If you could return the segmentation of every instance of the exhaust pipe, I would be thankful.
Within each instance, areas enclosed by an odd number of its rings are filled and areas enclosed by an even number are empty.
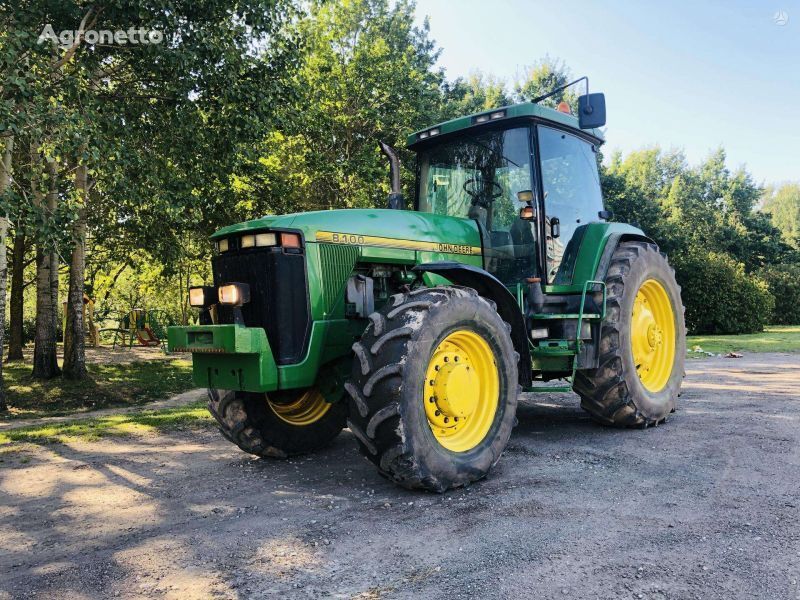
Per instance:
[[[383,154],[388,158],[390,166],[390,177],[391,191],[387,198],[387,206],[389,209],[406,210],[406,203],[401,191],[400,180],[400,161],[397,152],[389,145],[379,141],[380,148]]]

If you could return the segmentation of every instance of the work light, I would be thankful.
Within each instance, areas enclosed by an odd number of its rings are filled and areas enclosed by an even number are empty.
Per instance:
[[[215,288],[210,286],[201,286],[197,287],[193,287],[189,289],[189,304],[194,307],[199,308],[203,308],[213,304],[216,302],[215,292]]]
[[[263,247],[274,246],[277,244],[276,233],[261,233],[255,235],[255,245],[258,247]]]
[[[244,283],[230,283],[219,287],[218,294],[219,302],[224,305],[233,306],[240,306],[250,301],[250,288],[248,284]]]

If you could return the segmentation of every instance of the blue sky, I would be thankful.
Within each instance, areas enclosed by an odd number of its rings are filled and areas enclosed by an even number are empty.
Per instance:
[[[509,83],[528,65],[544,55],[562,59],[576,76],[589,75],[592,90],[605,92],[608,117],[605,154],[617,148],[624,152],[658,143],[662,148],[683,147],[690,162],[696,163],[721,144],[726,149],[730,168],[745,164],[757,182],[769,183],[800,179],[800,0],[705,1],[641,2],[571,0],[567,1],[503,0],[418,0],[417,18],[430,17],[431,35],[443,50],[439,61],[450,79],[478,70],[499,76]],[[780,11],[789,17],[785,25],[777,25],[773,16]]]

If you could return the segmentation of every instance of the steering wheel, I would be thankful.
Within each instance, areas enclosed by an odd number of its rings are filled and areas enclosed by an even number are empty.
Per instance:
[[[505,194],[501,185],[495,181],[492,182],[490,187],[491,192],[487,199],[482,199],[483,193],[483,189],[476,189],[476,184],[483,183],[477,179],[473,178],[466,181],[463,186],[463,191],[471,198],[473,203],[478,203],[482,204],[487,202],[491,202]]]

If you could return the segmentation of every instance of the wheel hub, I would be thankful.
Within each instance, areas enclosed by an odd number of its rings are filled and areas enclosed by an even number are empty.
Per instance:
[[[643,384],[649,391],[656,392],[664,388],[671,374],[675,356],[675,333],[674,316],[671,303],[663,286],[655,280],[651,279],[642,284],[635,298],[631,319],[631,346],[634,363],[638,374]]]
[[[423,402],[426,416],[434,436],[441,445],[452,451],[466,451],[478,445],[490,428],[497,410],[499,390],[499,378],[493,354],[487,342],[471,331],[461,330],[447,336],[434,351],[427,368]]]
[[[479,399],[479,381],[475,371],[471,369],[468,360],[463,359],[458,353],[443,355],[450,360],[442,364],[437,364],[440,368],[436,371],[433,388],[436,407],[446,416],[464,418],[469,417],[476,409]]]

